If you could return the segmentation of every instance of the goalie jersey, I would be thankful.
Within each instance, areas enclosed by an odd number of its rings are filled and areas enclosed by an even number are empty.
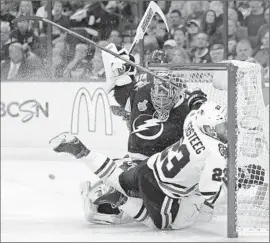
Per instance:
[[[200,192],[210,204],[214,204],[217,198],[218,198],[222,183],[226,181],[227,150],[227,146],[218,140],[206,135],[199,129],[198,124],[200,122],[198,110],[195,111],[191,111],[187,117],[184,124],[184,134],[181,140],[177,142],[160,153],[156,154],[149,158],[148,162],[148,166],[152,169],[159,186],[164,193],[170,197],[175,198],[179,198],[188,196],[198,188]]]
[[[167,148],[169,146],[177,141],[182,137],[184,120],[189,112],[189,109],[186,101],[177,106],[176,106],[171,109],[169,117],[166,121],[162,122],[153,116],[155,109],[153,106],[150,95],[151,91],[151,85],[147,84],[136,90],[134,86],[129,84],[124,86],[115,88],[115,97],[117,102],[123,107],[127,108],[126,103],[129,103],[131,113],[130,114],[130,124],[131,130],[128,141],[128,150],[131,155],[142,155],[148,157]],[[128,102],[122,102],[124,101],[128,100]]]

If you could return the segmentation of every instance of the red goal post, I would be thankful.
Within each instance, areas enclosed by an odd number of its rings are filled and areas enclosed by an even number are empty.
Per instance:
[[[149,68],[159,74],[165,72],[174,83],[185,83],[190,90],[199,88],[207,94],[208,99],[227,106],[228,110],[228,145],[229,149],[228,164],[228,171],[227,216],[227,233],[229,238],[233,238],[238,237],[238,234],[258,233],[262,234],[269,233],[269,190],[268,186],[269,180],[269,111],[265,106],[263,99],[261,69],[259,65],[253,63],[238,61],[226,61],[226,62],[215,64],[193,64],[177,65],[159,64],[151,65]],[[237,178],[237,174],[238,168],[250,164],[261,165],[265,170],[265,174],[264,181],[258,181],[252,186],[244,185],[245,189],[237,187],[239,178]],[[256,171],[251,171],[255,174],[260,173]],[[257,176],[258,180],[260,180],[261,176]]]

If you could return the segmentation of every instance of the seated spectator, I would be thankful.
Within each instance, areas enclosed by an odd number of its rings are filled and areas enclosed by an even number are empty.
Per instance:
[[[244,24],[247,28],[249,39],[251,42],[253,48],[256,47],[257,41],[257,34],[258,30],[265,22],[264,14],[263,3],[262,1],[250,1],[249,4],[251,11],[250,15],[248,15],[244,21]]]
[[[19,7],[18,9],[17,16],[15,17],[26,16],[33,16],[33,6],[31,1],[22,1],[19,3]]]
[[[10,22],[7,22],[1,21],[1,30],[0,47],[0,62],[4,61],[2,60],[7,60],[9,57],[9,46],[11,42],[9,37],[11,30],[9,23]]]
[[[254,59],[261,65],[263,69],[267,69],[267,68],[269,65],[269,48],[263,48],[265,49],[261,49],[257,51],[254,55]]]
[[[92,74],[92,66],[91,61],[89,61],[87,57],[89,48],[88,45],[84,44],[77,44],[75,50],[75,55],[73,60],[69,63],[64,71],[63,76],[70,79],[75,80],[90,78]]]
[[[102,51],[98,48],[97,47],[93,58],[91,61],[92,61],[92,69],[93,77],[90,77],[96,79],[105,78],[105,73],[104,66],[102,58]],[[109,44],[108,42],[103,40],[104,41],[99,41],[98,44],[100,46],[105,47]]]
[[[195,38],[195,47],[192,51],[191,49],[190,58],[192,63],[208,63],[212,60],[210,60],[209,49],[208,50],[209,44],[209,39],[208,35],[202,32],[201,32],[197,34]]]
[[[42,2],[41,0],[41,6],[37,9],[36,14],[36,16],[43,18],[47,18],[48,16],[48,2],[47,0],[43,0]],[[47,34],[45,32],[44,29],[43,21],[39,21],[38,23],[37,30],[38,36],[43,36]]]
[[[224,14],[223,11],[223,3],[220,1],[211,1],[209,7],[209,9],[214,11],[216,15],[216,23],[218,29],[223,23]]]
[[[9,54],[10,60],[3,61],[1,64],[1,79],[4,80],[27,80],[37,78],[41,75],[42,77],[41,68],[41,62],[39,58],[38,58],[33,54],[25,54],[24,51],[23,46],[19,43],[12,43],[9,47]]]
[[[32,28],[29,20],[24,20],[26,21],[21,21],[17,23],[17,28],[13,30],[10,34],[11,43],[12,42],[16,42],[16,41],[22,44],[23,46],[24,51],[30,51],[36,54],[38,51],[39,45],[39,41],[34,32]]]
[[[170,28],[169,34],[169,38],[172,38],[174,35],[175,34],[175,30],[180,28],[184,26],[184,19],[183,19],[180,11],[176,9],[175,9],[173,10],[172,10],[169,16],[169,30]]]
[[[199,21],[200,23],[204,13],[203,9],[203,5],[202,1],[188,1],[188,2],[190,9],[191,13],[189,14],[187,18],[187,22],[194,19]]]
[[[183,26],[182,28],[175,29],[174,33],[173,38],[176,43],[176,45],[180,47],[185,48],[187,47],[187,41],[186,30]]]
[[[236,50],[236,55],[235,59],[237,60],[244,61],[249,58],[252,57],[252,49],[250,41],[247,39],[243,39],[241,40],[237,43]]]
[[[191,49],[193,49],[195,46],[195,42],[194,37],[199,33],[200,29],[200,22],[197,20],[193,19],[188,22],[186,27],[187,31],[187,41],[188,47],[186,48]]]
[[[173,48],[171,52],[169,54],[168,59],[168,63],[171,64],[186,64],[190,63],[190,59],[186,51],[181,47],[177,47]]]
[[[203,15],[201,27],[201,31],[205,33],[209,36],[209,40],[210,44],[212,44],[216,34],[217,34],[217,29],[216,14],[213,10],[209,10]]]
[[[10,5],[11,7],[11,2],[8,1],[10,0],[1,0],[0,5],[1,3],[0,8],[0,21],[3,22],[8,22],[10,26],[10,28],[13,28],[13,22],[12,22],[15,17],[16,16],[13,16],[10,12],[9,14]]]
[[[108,39],[109,44],[110,43],[114,43],[116,45],[121,46],[122,44],[122,38],[120,32],[118,30],[114,29],[115,30],[112,30]]]
[[[168,39],[168,34],[165,23],[161,20],[157,23],[155,31],[155,35],[158,45],[159,49],[161,50],[163,47],[164,42]]]
[[[224,61],[224,45],[220,44],[214,44],[210,49],[210,58],[212,63],[217,63],[222,61],[223,59]]]
[[[53,77],[55,78],[59,78],[63,77],[63,73],[67,65],[68,59],[67,57],[68,55],[69,50],[67,45],[63,40],[62,42],[58,42],[54,44],[52,52],[52,69]]]
[[[174,51],[177,46],[177,44],[175,40],[171,39],[170,39],[166,41],[165,42],[163,46],[163,52],[165,53],[166,57],[171,56],[172,56],[172,52]]]
[[[53,7],[52,13],[53,17],[53,22],[54,22],[64,27],[69,29],[70,25],[70,22],[68,17],[64,15],[63,14],[63,3],[60,1],[55,1]],[[52,28],[53,39],[59,38],[64,39],[65,39],[66,35],[66,32],[54,26]]]
[[[261,41],[267,32],[269,32],[270,27],[269,20],[269,7],[265,10],[264,14],[264,18],[266,22],[266,23],[261,26],[260,27],[257,33],[257,44],[260,45],[262,44]]]

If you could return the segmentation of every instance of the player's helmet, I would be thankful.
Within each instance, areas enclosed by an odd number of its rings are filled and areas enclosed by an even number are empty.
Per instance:
[[[200,129],[203,133],[209,136],[220,140],[223,142],[227,142],[227,108],[221,106],[216,103],[208,101],[201,106],[197,112],[197,118]]]
[[[164,79],[168,79],[168,83],[163,82],[160,80],[154,77],[151,83],[152,83],[151,92],[151,100],[154,107],[156,111],[155,110],[154,117],[155,117],[162,121],[166,121],[168,119],[171,109],[175,106],[177,102],[182,103],[184,99],[184,98],[183,94],[179,91],[181,90],[176,88],[169,82],[169,76],[165,73],[159,73],[159,76],[162,76]]]

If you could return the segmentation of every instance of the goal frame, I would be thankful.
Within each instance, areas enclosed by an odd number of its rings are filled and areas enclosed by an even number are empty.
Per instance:
[[[236,81],[237,67],[230,63],[219,63],[211,64],[206,64],[155,64],[149,65],[149,68],[154,71],[161,70],[192,70],[190,71],[199,70],[210,70],[227,71],[227,83],[228,81],[227,90],[227,98],[228,120],[228,147],[227,170],[228,175],[227,194],[227,238],[238,238],[237,225],[236,220],[237,216],[236,209],[237,208],[236,201],[236,188],[237,178],[236,157],[237,135],[237,111],[236,107],[237,97],[237,86]]]

